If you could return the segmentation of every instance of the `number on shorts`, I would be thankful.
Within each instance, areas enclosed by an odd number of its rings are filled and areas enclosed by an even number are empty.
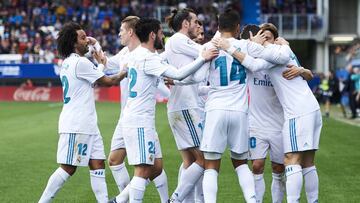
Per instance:
[[[250,147],[252,148],[255,148],[256,146],[256,138],[254,137],[250,137],[250,141],[249,139],[250,143]]]
[[[131,68],[129,72],[129,77],[130,81],[129,86],[129,97],[131,98],[135,98],[137,96],[137,92],[136,91],[132,91],[132,89],[135,85],[137,80],[137,73],[135,69],[133,68]]]
[[[63,88],[63,98],[64,104],[66,104],[72,99],[69,97],[67,97],[68,90],[69,88],[69,84],[68,80],[66,76],[63,76],[61,79],[62,84]]]
[[[87,144],[85,144],[79,143],[78,146],[78,155],[86,156],[87,146]]]
[[[150,155],[151,154],[155,154],[155,142],[148,141],[150,142],[148,142],[149,150]]]

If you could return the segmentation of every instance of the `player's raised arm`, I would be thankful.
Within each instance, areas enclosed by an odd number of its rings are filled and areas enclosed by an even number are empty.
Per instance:
[[[126,71],[121,71],[121,72],[115,75],[111,76],[105,76],[105,75],[97,80],[96,83],[103,86],[111,86],[119,84],[119,83],[122,79],[126,77],[127,73]],[[95,52],[93,56],[97,60],[99,64],[98,68],[101,70],[103,70],[107,61],[107,59],[103,52],[101,51],[99,52]]]
[[[154,66],[152,67],[159,66],[163,66],[167,69],[162,74],[162,76],[177,80],[182,80],[191,74],[192,74],[201,68],[204,63],[212,59],[218,55],[218,50],[216,49],[210,49],[205,51],[204,51],[201,56],[200,56],[194,61],[193,62],[178,69],[170,65],[165,61],[159,59],[163,59],[161,57],[155,58],[151,60],[146,61],[147,65],[145,66],[149,67]]]
[[[212,41],[216,47],[225,50],[231,55],[239,61],[246,68],[253,72],[255,72],[272,68],[275,65],[262,59],[258,58],[254,58],[251,56],[239,50],[238,51],[236,47],[230,45],[230,44],[227,39],[221,38],[214,38]]]

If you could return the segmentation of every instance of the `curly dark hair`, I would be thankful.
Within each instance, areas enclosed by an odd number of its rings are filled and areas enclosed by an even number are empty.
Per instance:
[[[70,56],[70,54],[74,52],[75,46],[76,41],[77,43],[77,30],[81,30],[82,29],[80,25],[74,22],[69,22],[65,24],[64,24],[62,28],[58,34],[57,43],[57,49],[59,53],[59,55],[65,58],[69,56]]]

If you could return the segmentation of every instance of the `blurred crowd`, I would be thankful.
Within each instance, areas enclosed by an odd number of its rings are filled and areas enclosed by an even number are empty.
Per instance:
[[[334,49],[336,55],[345,54],[345,67],[338,69],[335,71],[332,70],[327,74],[322,73],[316,74],[313,80],[309,82],[311,88],[318,99],[324,103],[325,107],[325,116],[329,117],[330,113],[330,104],[337,104],[341,107],[341,111],[344,117],[352,119],[358,118],[360,114],[360,47],[360,43],[356,43],[349,47],[343,47],[339,46]]]
[[[315,0],[261,0],[261,12],[265,14],[272,13],[292,14],[296,13],[297,14],[314,14],[316,13],[316,9],[317,1]]]
[[[91,0],[82,0],[78,1],[66,0],[36,0],[32,1],[22,0],[4,0],[0,2],[0,54],[23,54],[22,63],[53,63],[57,61],[57,55],[55,39],[59,30],[64,23],[71,20],[80,23],[84,28],[89,36],[92,36],[99,40],[105,50],[111,55],[115,54],[122,48],[118,36],[121,19],[129,15],[136,15],[142,17],[152,17],[159,18],[163,23],[166,16],[169,15],[171,10],[177,8],[179,9],[187,7],[192,8],[198,13],[198,18],[204,24],[205,38],[208,39],[216,32],[217,28],[216,18],[218,14],[228,8],[238,10],[241,14],[242,8],[241,1],[235,0],[212,1],[204,0]],[[316,0],[260,0],[260,9],[262,13],[316,13]]]
[[[240,10],[239,1],[223,1],[219,3],[214,3],[203,0],[187,1],[171,1],[159,0],[155,1],[147,0],[137,0],[133,1],[127,0],[84,0],[80,1],[48,0],[38,0],[34,1],[20,0],[5,0],[0,2],[0,54],[23,54],[22,63],[55,63],[57,54],[55,40],[58,32],[63,24],[68,21],[75,21],[81,24],[89,36],[95,37],[102,45],[104,50],[111,54],[117,53],[121,47],[118,34],[121,21],[125,16],[132,15],[137,15],[141,17],[151,17],[160,18],[163,22],[166,15],[170,15],[170,9],[186,7],[191,7],[199,14],[199,18],[204,25],[205,33],[212,35],[217,31],[216,17],[220,10],[230,6],[235,9]]]

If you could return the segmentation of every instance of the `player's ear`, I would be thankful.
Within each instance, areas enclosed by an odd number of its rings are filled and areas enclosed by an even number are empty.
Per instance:
[[[151,39],[155,40],[156,38],[156,34],[153,32],[151,32],[150,35]]]
[[[188,28],[190,23],[188,20],[184,19],[182,23],[182,27],[184,28]]]

